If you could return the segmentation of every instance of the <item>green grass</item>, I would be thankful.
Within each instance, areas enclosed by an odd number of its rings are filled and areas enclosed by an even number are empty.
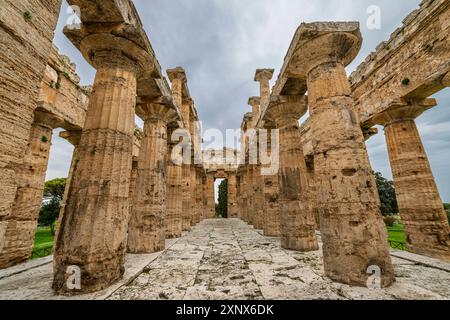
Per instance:
[[[400,242],[405,244],[406,246],[406,239],[403,225],[399,224],[392,227],[387,227],[388,231],[388,237],[389,241]]]
[[[49,227],[38,227],[36,232],[34,245],[33,252],[31,259],[41,258],[46,256],[51,255],[52,251],[54,238],[51,233],[51,228]]]

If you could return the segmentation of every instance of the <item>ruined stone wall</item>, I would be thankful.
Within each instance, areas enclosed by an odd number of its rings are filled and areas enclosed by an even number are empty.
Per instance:
[[[31,128],[34,117],[34,112],[37,106],[40,86],[49,57],[61,2],[60,0],[25,0],[21,1],[3,0],[0,12],[0,73],[3,77],[0,86],[0,138],[2,142],[0,148],[0,192],[2,199],[0,206],[0,258],[4,255],[3,248],[9,246],[5,242],[5,235],[23,224],[22,218],[14,215],[12,211],[16,196],[17,186],[17,170],[22,165],[24,157],[27,151]],[[4,266],[8,262],[1,258],[0,267]]]

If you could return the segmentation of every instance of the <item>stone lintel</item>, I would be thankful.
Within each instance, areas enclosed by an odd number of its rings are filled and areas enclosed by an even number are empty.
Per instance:
[[[254,81],[258,82],[267,81],[271,80],[273,76],[275,70],[273,69],[257,69],[255,74]]]
[[[381,112],[376,114],[365,124],[369,126],[374,125],[378,125],[387,126],[392,123],[400,121],[414,120],[426,111],[438,105],[435,99],[422,99],[424,100],[402,101],[398,101],[392,102],[390,106],[385,110]]]
[[[34,113],[34,123],[53,129],[64,126],[64,120],[60,117],[54,114],[41,109],[36,109]]]
[[[69,5],[76,6],[80,8],[81,20],[87,23],[97,22],[108,23],[114,23],[129,22],[132,17],[133,11],[132,3],[130,0],[120,1],[98,1],[76,0],[68,0]]]

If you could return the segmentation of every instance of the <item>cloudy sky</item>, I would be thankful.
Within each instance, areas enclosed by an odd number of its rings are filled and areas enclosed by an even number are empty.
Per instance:
[[[190,89],[205,129],[214,128],[222,131],[239,128],[244,113],[250,111],[247,101],[249,96],[259,95],[259,86],[252,80],[256,68],[275,68],[278,74],[294,33],[301,22],[326,21],[360,21],[364,39],[363,47],[358,57],[348,68],[349,73],[382,41],[388,39],[390,34],[399,26],[404,17],[418,6],[419,0],[273,0],[134,0],[163,70],[183,65],[187,73]],[[450,90],[446,89],[435,96],[440,106],[420,117],[417,121],[443,200],[450,203]],[[68,55],[77,65],[83,84],[92,84],[95,72],[84,60],[62,33],[62,28],[71,16],[64,3],[55,38],[55,42],[61,52]],[[55,135],[47,179],[67,176],[72,150],[70,145]],[[391,179],[391,174],[383,132],[380,128],[380,134],[367,142],[373,168]],[[381,30],[371,30],[367,28],[368,8],[372,4],[381,8]]]

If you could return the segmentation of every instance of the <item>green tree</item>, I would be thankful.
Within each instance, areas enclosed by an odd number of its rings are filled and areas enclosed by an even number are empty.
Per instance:
[[[58,218],[64,193],[64,191],[67,179],[65,178],[59,178],[45,182],[44,193],[44,201],[42,206],[40,212],[38,223],[42,226],[52,226],[52,232],[54,232],[54,223]]]
[[[228,206],[228,184],[227,180],[223,180],[219,186],[219,197],[218,201],[219,201],[216,212],[218,216],[225,218],[227,218]]]
[[[381,204],[381,211],[383,215],[389,215],[399,213],[397,199],[393,182],[383,177],[380,172],[373,172],[376,180],[377,188],[379,193]]]

